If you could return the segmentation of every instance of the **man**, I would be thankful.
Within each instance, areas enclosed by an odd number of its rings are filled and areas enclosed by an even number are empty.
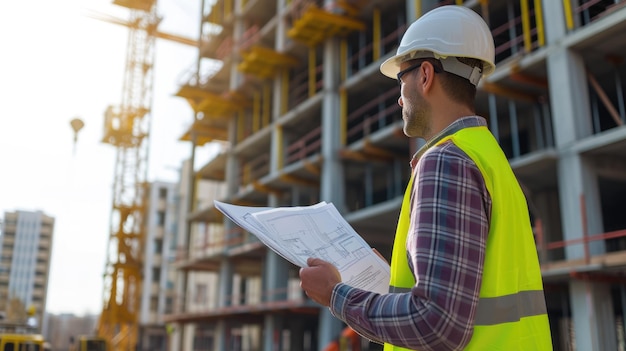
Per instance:
[[[481,77],[494,72],[494,44],[489,28],[478,14],[462,6],[443,6],[429,12],[408,27],[395,56],[381,64],[381,73],[397,79],[402,88],[398,104],[402,107],[405,134],[409,137],[419,137],[428,141],[414,156],[411,163],[413,170],[401,209],[392,255],[390,293],[383,295],[354,288],[343,283],[335,267],[321,259],[310,258],[307,267],[300,270],[301,286],[314,301],[329,307],[332,313],[366,338],[385,344],[385,350],[552,350],[551,339],[540,270],[525,198],[504,154],[487,127],[485,119],[475,115],[474,102],[477,85]]]

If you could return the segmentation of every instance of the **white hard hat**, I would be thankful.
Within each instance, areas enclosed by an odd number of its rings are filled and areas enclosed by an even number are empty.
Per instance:
[[[380,68],[381,72],[388,77],[396,79],[401,63],[409,60],[428,57],[433,57],[441,61],[444,70],[469,79],[475,86],[482,76],[487,76],[495,70],[494,60],[495,56],[494,42],[490,29],[480,15],[467,7],[455,5],[448,5],[436,8],[426,13],[409,26],[401,40],[396,55],[383,62]],[[483,70],[468,66],[455,59],[457,57],[480,59],[483,63]]]

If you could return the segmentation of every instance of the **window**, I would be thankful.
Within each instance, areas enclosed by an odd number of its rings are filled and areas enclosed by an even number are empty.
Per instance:
[[[15,347],[14,348],[14,343],[8,342],[10,343],[5,344],[4,349],[3,347],[3,351],[14,351]]]
[[[155,239],[154,242],[154,253],[156,253],[158,254],[162,252],[163,240],[161,239]]]
[[[195,287],[195,292],[193,301],[197,304],[203,304],[206,302],[207,290],[207,285],[202,283],[198,283]]]
[[[162,227],[163,226],[165,225],[165,212],[163,211],[158,211],[157,214],[157,225]]]
[[[152,275],[153,273],[152,280],[154,282],[159,282],[160,280],[161,269],[158,267],[154,267],[152,270]]]
[[[160,350],[164,350],[165,348],[166,342],[164,336],[160,335],[150,335],[149,338],[149,350],[157,351]]]
[[[166,301],[165,312],[166,314],[175,312],[174,311],[173,308],[173,298],[169,297],[166,297]]]
[[[158,307],[158,297],[151,297],[150,302],[150,310],[153,311],[157,311]]]
[[[106,342],[103,340],[87,340],[86,342],[86,346],[88,351],[106,351]]]
[[[39,345],[31,343],[27,343],[25,344],[21,344],[19,348],[19,351],[40,351],[40,349]]]
[[[167,188],[160,188],[159,191],[159,199],[166,199],[167,197]]]

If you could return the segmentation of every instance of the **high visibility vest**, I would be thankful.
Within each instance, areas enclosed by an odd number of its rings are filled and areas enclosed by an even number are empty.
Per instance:
[[[552,345],[540,268],[525,198],[505,156],[491,132],[484,126],[464,128],[440,140],[435,146],[450,139],[475,162],[483,176],[492,201],[490,224],[486,247],[483,275],[473,329],[473,336],[465,350],[540,350],[552,350]],[[408,291],[416,284],[407,260],[406,241],[410,220],[410,198],[414,180],[412,176],[404,196],[392,254],[390,292]],[[407,350],[401,347],[385,344],[384,351]]]

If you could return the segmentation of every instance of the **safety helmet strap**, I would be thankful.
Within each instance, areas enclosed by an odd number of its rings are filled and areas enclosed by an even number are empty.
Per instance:
[[[474,85],[476,86],[481,78],[482,74],[482,69],[478,67],[474,66],[474,67],[461,62],[455,57],[448,57],[440,59],[444,70],[467,79]]]
[[[475,87],[481,79],[483,70],[479,67],[474,66],[474,67],[459,61],[457,57],[445,57],[429,51],[415,51],[408,53],[401,59],[396,62],[404,62],[410,60],[426,58],[433,58],[439,60],[442,64],[443,70],[469,80]]]

